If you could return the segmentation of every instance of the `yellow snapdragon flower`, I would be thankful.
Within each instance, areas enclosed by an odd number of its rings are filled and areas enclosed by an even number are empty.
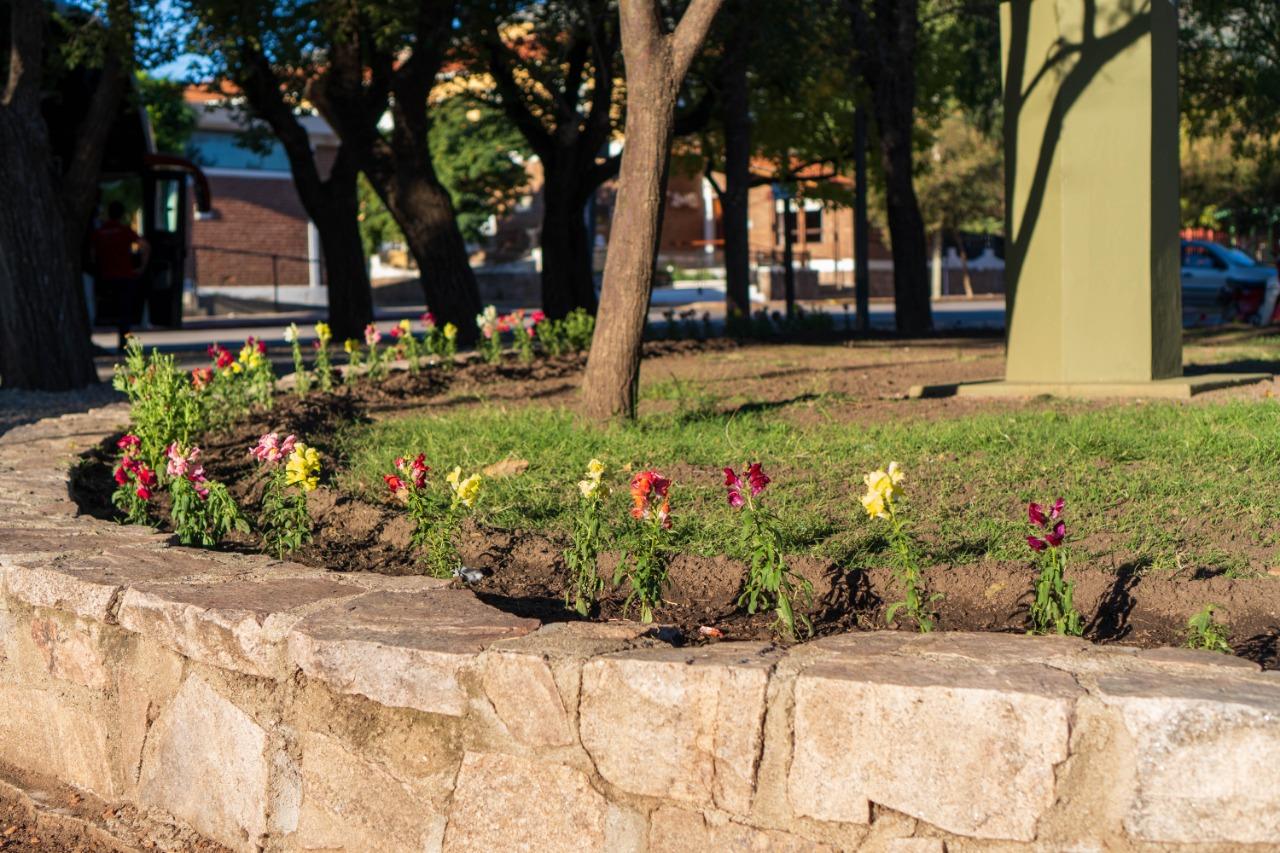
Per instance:
[[[322,346],[326,346],[332,340],[332,333],[329,325],[324,322],[317,322],[313,328]]]
[[[357,340],[350,338],[344,341],[344,350],[349,354],[353,353],[359,350],[360,344]]]
[[[304,491],[311,491],[317,488],[320,468],[320,455],[317,450],[298,441],[294,447],[293,451],[286,463],[286,485],[297,485]]]
[[[264,358],[252,344],[245,344],[242,348],[239,354],[239,363],[250,369],[255,369],[259,367],[263,364]],[[234,371],[239,373],[239,370]]]
[[[444,325],[442,331],[444,338],[451,341],[457,338],[458,329],[455,324],[449,322]]]
[[[578,487],[583,497],[588,498],[596,494],[600,487],[603,474],[607,467],[594,457],[588,464],[586,478],[578,482]]]
[[[411,322],[407,319],[401,319],[398,324],[398,328],[403,335],[407,336],[411,334]]]
[[[893,504],[899,493],[899,484],[907,477],[897,462],[891,462],[887,469],[872,471],[864,476],[864,483],[867,489],[861,500],[863,507],[871,518],[887,518],[892,512]]]
[[[461,469],[458,465],[445,477],[453,492],[455,503],[461,504],[469,508],[474,505],[479,496],[482,479],[480,474],[473,474],[465,479],[461,479]]]

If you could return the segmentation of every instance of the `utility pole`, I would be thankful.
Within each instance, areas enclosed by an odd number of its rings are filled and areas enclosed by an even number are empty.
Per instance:
[[[861,334],[869,333],[869,261],[868,257],[869,229],[867,209],[867,165],[866,160],[867,138],[867,122],[865,108],[860,106],[855,109],[854,119],[855,175],[854,232],[855,283],[856,329]]]

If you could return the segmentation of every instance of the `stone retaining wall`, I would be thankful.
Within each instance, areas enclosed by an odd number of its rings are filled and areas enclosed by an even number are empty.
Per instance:
[[[784,651],[756,642],[673,649],[655,632],[631,623],[545,625],[506,614],[434,579],[327,573],[265,558],[170,547],[163,535],[79,517],[66,491],[71,457],[125,422],[125,409],[114,407],[19,427],[0,437],[0,635],[0,760],[72,784],[101,798],[167,814],[235,850],[861,850],[868,851],[1280,849],[1280,678],[1241,660],[1205,653],[1092,646],[1077,640],[1002,635],[862,633],[824,639]]]

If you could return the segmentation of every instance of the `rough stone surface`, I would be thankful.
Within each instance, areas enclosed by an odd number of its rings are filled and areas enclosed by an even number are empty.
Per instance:
[[[319,733],[309,732],[302,738],[302,802],[295,843],[304,850],[373,850],[411,853],[440,848],[445,822],[444,815],[432,809],[426,783],[422,779],[402,778],[384,764],[356,754],[338,740]]]
[[[542,655],[498,652],[486,654],[480,667],[483,687],[499,718],[514,738],[533,746],[563,746],[573,742],[572,721],[559,692],[549,663]]]
[[[33,618],[30,624],[31,638],[48,672],[55,677],[98,690],[105,689],[110,681],[110,674],[102,643],[102,625],[82,619],[69,619],[44,615]]]
[[[685,853],[689,851],[741,851],[745,853],[833,853],[837,848],[789,833],[759,829],[729,820],[725,815],[713,812],[707,814],[678,808],[664,807],[655,811],[651,818],[648,849],[653,853]]]
[[[1276,843],[1280,838],[1280,680],[1272,676],[1226,681],[1199,676],[1167,677],[1151,673],[1102,676],[1096,683],[1101,699],[1119,713],[1133,741],[1136,757],[1136,788],[1124,823],[1129,832],[1151,842],[1195,842]]]
[[[1081,692],[1071,675],[1044,666],[1021,664],[980,665],[959,660],[945,666],[905,656],[836,659],[812,665],[797,677],[795,689],[794,755],[788,782],[789,799],[798,813],[827,821],[868,822],[868,801],[880,803],[955,833],[979,838],[1032,840],[1038,819],[1055,801],[1055,765],[1067,758],[1073,704]]]
[[[213,584],[143,584],[126,590],[119,608],[118,619],[122,627],[158,641],[196,661],[259,676],[277,675],[284,663],[285,638],[295,623],[318,604],[361,594],[361,588],[321,577],[296,578],[235,580]]]
[[[138,794],[141,805],[158,807],[186,821],[203,834],[237,850],[255,851],[268,826],[267,815],[270,764],[266,731],[246,713],[217,692],[201,676],[189,676],[174,699],[154,723],[143,754]]]
[[[716,805],[731,812],[749,812],[761,740],[767,683],[777,655],[762,644],[744,643],[692,649],[661,649],[630,651],[593,660],[584,665],[580,717],[581,739],[603,777],[624,791],[701,805]]]
[[[444,838],[445,853],[516,851],[563,853],[606,850],[607,802],[591,785],[586,774],[571,767],[493,753],[469,752],[464,756]]]
[[[486,646],[500,639],[522,635],[538,627],[538,621],[511,616],[484,604],[467,590],[442,589],[415,593],[373,592],[315,614],[299,622],[288,636],[289,662],[308,677],[318,679],[339,692],[359,694],[386,705],[412,708],[430,713],[462,716],[467,708],[467,693],[458,678]]]
[[[0,683],[0,761],[53,777],[109,800],[120,794],[119,780],[115,772],[109,732],[102,718],[101,708],[78,708],[53,691]]]

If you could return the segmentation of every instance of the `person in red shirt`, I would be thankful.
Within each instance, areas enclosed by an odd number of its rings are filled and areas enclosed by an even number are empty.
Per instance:
[[[108,218],[92,233],[91,246],[98,287],[116,295],[119,334],[118,347],[123,351],[133,316],[138,311],[143,295],[141,275],[149,260],[150,247],[146,240],[139,236],[125,221],[125,209],[120,201],[112,201],[108,207]],[[139,263],[135,266],[135,246]]]

